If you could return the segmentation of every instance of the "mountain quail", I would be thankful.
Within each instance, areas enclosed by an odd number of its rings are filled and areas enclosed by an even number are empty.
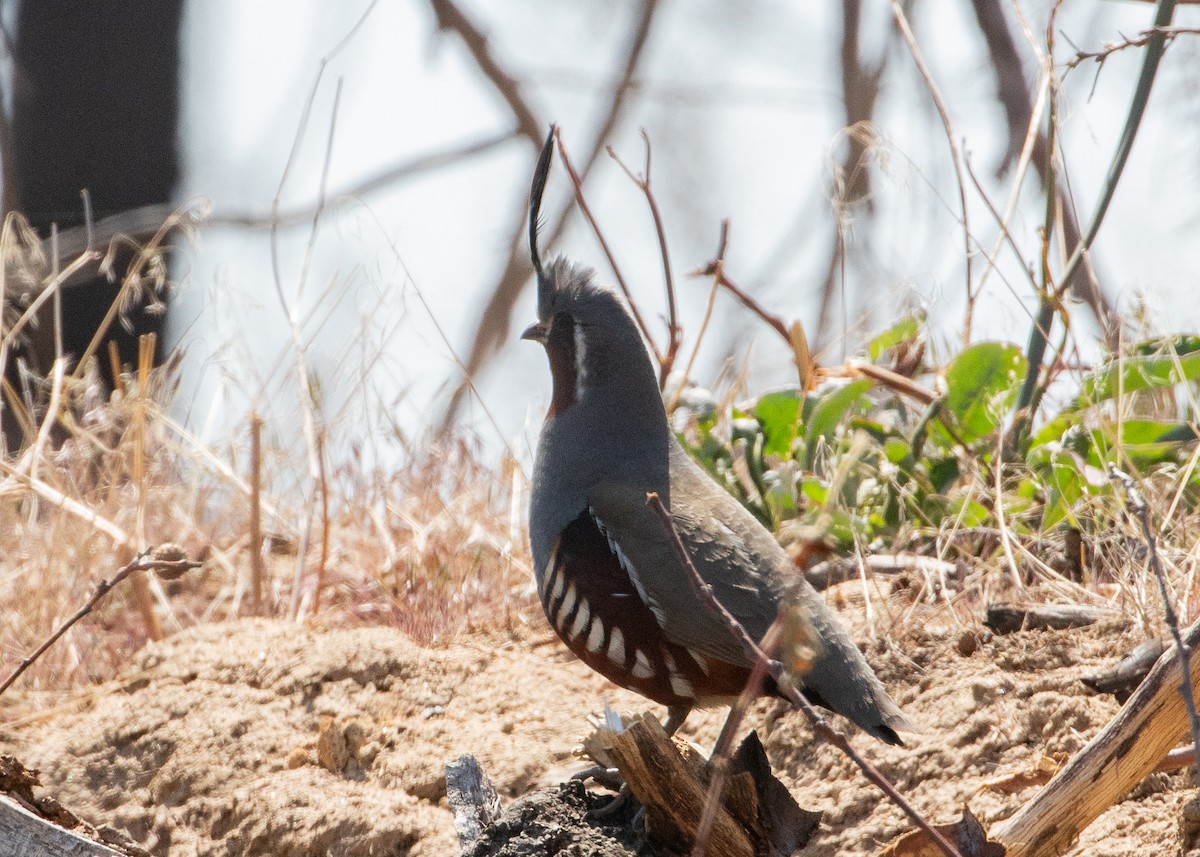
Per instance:
[[[538,210],[552,154],[553,128],[541,154],[532,187],[529,238],[538,287],[538,320],[521,335],[545,346],[552,377],[552,397],[537,446],[530,511],[531,544],[540,599],[552,628],[578,658],[615,683],[668,707],[667,731],[677,730],[693,707],[728,703],[744,689],[752,664],[726,620],[705,604],[689,581],[659,520],[647,505],[647,492],[656,492],[666,506],[695,567],[723,606],[759,641],[775,619],[785,597],[807,620],[819,648],[802,680],[802,691],[811,702],[838,712],[875,737],[892,744],[902,743],[896,731],[912,728],[830,609],[795,569],[774,536],[691,460],[670,428],[652,363],[628,308],[615,292],[594,284],[592,271],[559,257],[543,266],[537,246]],[[780,693],[769,680],[764,692]]]

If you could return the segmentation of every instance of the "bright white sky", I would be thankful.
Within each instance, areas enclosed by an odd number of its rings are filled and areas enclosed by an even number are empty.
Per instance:
[[[527,190],[535,152],[521,139],[469,161],[353,199],[338,192],[410,157],[493,135],[509,126],[508,115],[453,34],[437,35],[425,3],[381,0],[324,70],[280,205],[284,211],[316,200],[327,153],[329,202],[301,289],[311,224],[279,231],[279,275],[289,307],[298,306],[312,384],[336,436],[352,440],[377,434],[382,411],[410,434],[438,419],[457,368],[429,313],[461,355],[501,267]],[[837,4],[665,2],[641,77],[650,87],[612,142],[631,165],[641,165],[640,125],[654,142],[654,183],[666,223],[688,331],[697,330],[709,284],[682,277],[713,254],[720,218],[733,219],[727,270],[782,315],[812,325],[829,246],[827,189],[840,129]],[[191,4],[185,30],[184,179],[178,198],[211,200],[214,219],[180,258],[184,281],[173,336],[190,350],[183,408],[210,442],[239,431],[251,403],[264,412],[282,445],[299,438],[292,336],[275,288],[268,229],[222,226],[221,218],[269,214],[322,61],[350,34],[369,2],[207,0]],[[876,173],[878,221],[852,230],[854,263],[847,268],[846,318],[877,332],[907,308],[925,306],[937,323],[936,353],[948,354],[962,319],[964,271],[957,191],[942,131],[906,50],[891,55],[877,118],[885,170]],[[1200,175],[1199,44],[1184,38],[1170,48],[1134,153],[1096,248],[1105,286],[1126,310],[1144,293],[1157,330],[1200,330]],[[580,160],[631,21],[632,2],[464,3],[508,69],[526,81],[525,94],[541,116],[558,122]],[[988,59],[965,2],[918,5],[917,35],[949,105],[960,143],[997,205],[1004,206],[1013,180],[991,175],[1005,141]],[[1093,66],[1072,72],[1063,105],[1067,169],[1086,219],[1120,132],[1142,54],[1132,50],[1109,60],[1091,97]],[[496,429],[475,401],[464,416],[492,444],[507,443],[524,456],[550,392],[541,349],[513,341],[479,382]],[[640,195],[606,159],[588,184],[589,199],[643,304],[653,315],[664,307],[655,235]],[[753,346],[753,385],[787,382],[786,356],[728,299],[720,298],[719,335],[708,342],[695,380],[711,383],[725,353]],[[1033,295],[1008,251],[977,312],[976,337],[1026,341]],[[1148,27],[1152,4],[1069,0],[1058,29],[1086,49]],[[1028,262],[1034,258],[1041,204],[1030,181],[1013,228]],[[577,225],[557,249],[608,273],[592,234]],[[973,189],[969,192],[971,229],[986,248],[994,244],[996,228]],[[874,2],[867,13],[867,45],[880,43],[891,12],[887,3]],[[566,197],[567,182],[558,167],[552,175],[551,210]],[[1093,330],[1080,311],[1079,348],[1091,356]],[[1040,33],[1048,3],[1022,2]],[[515,320],[513,336],[534,316],[530,293]],[[1200,25],[1198,10],[1182,8],[1176,23]],[[330,149],[331,116],[339,80],[341,98]],[[1060,37],[1060,60],[1071,52]]]

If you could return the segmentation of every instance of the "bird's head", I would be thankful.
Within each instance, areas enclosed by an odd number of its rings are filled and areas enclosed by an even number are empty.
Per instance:
[[[623,299],[612,290],[596,284],[594,272],[589,268],[575,264],[560,256],[543,265],[538,248],[538,221],[541,199],[550,165],[555,137],[553,126],[540,155],[532,186],[529,225],[530,255],[538,280],[538,321],[524,331],[520,338],[539,342],[545,347],[551,368],[553,390],[550,415],[560,414],[577,403],[610,391],[630,399],[650,391],[661,409],[653,367],[636,325]]]

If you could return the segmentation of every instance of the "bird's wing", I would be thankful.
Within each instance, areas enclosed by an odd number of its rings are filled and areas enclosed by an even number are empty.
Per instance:
[[[806,693],[886,742],[900,743],[897,731],[913,728],[887,693],[852,640],[816,591],[796,572],[775,538],[700,469],[676,443],[671,452],[671,494],[668,505],[676,528],[698,573],[713,589],[715,596],[756,641],[768,630],[784,601],[804,619],[817,651],[802,679]],[[669,639],[699,655],[744,667],[752,663],[724,619],[706,603],[687,579],[658,517],[649,509],[643,489],[625,484],[601,483],[589,495],[590,509],[638,590]]]
[[[732,498],[719,488],[677,446],[672,450],[670,510],[673,522],[698,573],[712,588],[717,599],[758,642],[775,618],[783,585],[779,564],[787,559],[776,541]],[[752,663],[724,619],[705,602],[679,562],[659,518],[647,505],[645,492],[636,486],[607,482],[595,486],[589,499],[591,510],[669,640],[702,655],[742,667]]]

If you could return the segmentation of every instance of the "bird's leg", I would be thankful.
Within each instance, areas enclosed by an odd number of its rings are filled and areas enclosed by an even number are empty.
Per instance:
[[[668,736],[673,736],[678,729],[682,726],[692,709],[691,705],[682,704],[668,707],[668,716],[663,728]]]

